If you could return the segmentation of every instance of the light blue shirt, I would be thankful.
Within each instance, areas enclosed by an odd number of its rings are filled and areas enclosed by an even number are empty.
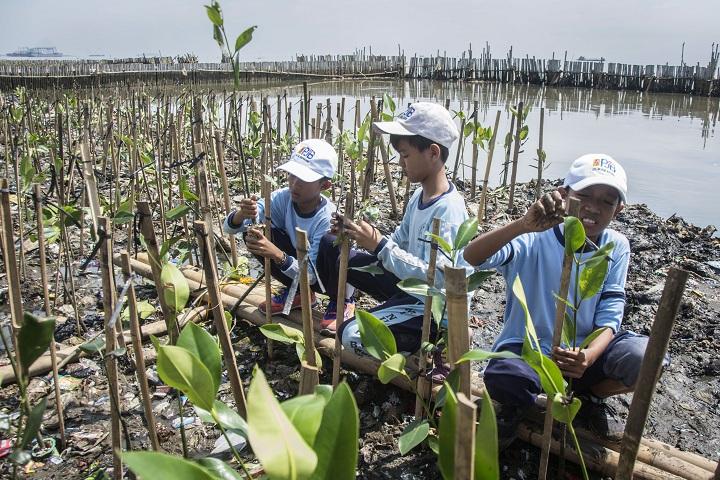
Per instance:
[[[298,227],[307,233],[309,248],[308,254],[311,261],[316,264],[319,245],[322,238],[329,230],[331,214],[337,210],[336,206],[329,200],[321,195],[321,202],[317,209],[312,214],[300,214],[295,207],[288,187],[271,192],[271,219],[273,227],[281,229],[287,233],[293,246],[297,248],[295,228]],[[239,225],[230,224],[234,211],[225,220],[223,228],[226,233],[233,234],[245,232],[253,222],[248,218]],[[280,266],[282,273],[293,279],[297,278],[299,274],[299,264],[295,256],[289,255],[285,264]],[[260,199],[257,203],[258,207],[258,214],[256,222],[265,222],[265,212],[264,199]],[[310,285],[318,282],[313,267],[308,267],[308,274]]]
[[[553,294],[558,293],[564,255],[564,240],[561,225],[543,232],[520,235],[478,266],[477,270],[497,269],[506,280],[506,303],[503,328],[493,347],[495,351],[505,344],[523,342],[525,333],[525,318],[524,311],[512,292],[512,285],[516,276],[520,277],[534,324],[544,353],[548,355],[551,350],[556,308],[556,300]],[[621,325],[625,302],[625,286],[630,254],[629,242],[625,236],[611,229],[607,229],[599,236],[599,247],[611,241],[616,245],[610,254],[608,271],[601,289],[596,295],[582,302],[578,314],[576,346],[580,344],[594,329],[607,326],[617,333]],[[573,286],[575,282],[575,273],[573,267],[570,284],[569,301],[574,304]],[[580,254],[583,260],[593,255],[591,251]]]

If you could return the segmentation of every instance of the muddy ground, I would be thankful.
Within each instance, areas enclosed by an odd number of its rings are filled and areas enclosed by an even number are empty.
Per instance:
[[[691,226],[677,216],[662,220],[643,205],[630,205],[612,226],[629,237],[632,249],[624,327],[647,335],[650,331],[668,268],[672,264],[692,271],[670,345],[671,363],[662,376],[651,409],[645,435],[716,460],[720,455],[720,300],[720,239],[713,236],[713,229]],[[60,371],[68,445],[61,454],[29,464],[27,478],[102,478],[102,471],[112,467],[108,430],[109,404],[106,385],[98,358],[84,358]],[[358,479],[395,478],[404,479],[439,478],[435,457],[428,448],[418,448],[403,458],[398,452],[397,438],[414,410],[414,398],[406,392],[381,384],[371,376],[343,371],[359,404],[361,429]],[[268,363],[264,347],[264,338],[255,327],[239,320],[233,332],[241,375],[247,386],[254,364],[260,364],[281,401],[298,393],[298,363],[294,348],[276,345],[277,359]],[[475,292],[471,320],[475,330],[473,342],[476,347],[489,347],[501,328],[504,293],[503,280],[497,275]],[[152,348],[145,348],[162,448],[170,452],[181,454],[177,404],[155,374]],[[131,368],[124,368],[121,377],[123,418],[129,432],[132,449],[149,449],[137,384]],[[82,276],[75,275],[82,321],[91,333],[103,328],[100,278],[96,263]],[[501,455],[503,478],[527,479],[536,477],[539,450],[518,441]],[[220,431],[192,417],[186,431],[191,455],[202,456],[211,452]],[[36,250],[28,255],[28,273],[23,285],[25,308],[31,311],[43,308]],[[55,339],[66,346],[83,342],[76,336],[71,305],[59,305],[55,310],[60,324]],[[507,202],[501,189],[491,194],[486,228],[507,222],[512,216],[502,210]],[[0,389],[0,412],[4,417],[18,411],[17,388],[11,386]],[[57,436],[57,418],[50,401],[42,430],[46,436]],[[521,185],[516,193],[521,214],[531,201],[534,185]],[[30,390],[34,399],[51,391],[49,378],[33,379]],[[0,277],[0,315],[8,319],[7,284],[4,273]],[[611,401],[626,416],[631,396],[625,394]],[[148,285],[139,289],[139,298],[156,303],[154,287]],[[388,218],[389,205],[383,205],[380,225],[391,230],[397,221]],[[331,364],[327,359],[321,381],[328,384]],[[10,471],[9,462],[2,460],[0,477],[6,478]],[[231,400],[228,382],[221,387],[222,400]],[[469,210],[477,211],[477,203],[468,201]],[[122,238],[116,236],[116,250],[122,247]],[[386,193],[373,197],[387,200]],[[571,469],[569,479],[578,474]],[[363,305],[372,303],[365,297]]]

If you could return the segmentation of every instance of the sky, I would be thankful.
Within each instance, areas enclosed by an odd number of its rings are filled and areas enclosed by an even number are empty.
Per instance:
[[[249,26],[258,25],[252,42],[241,51],[241,61],[290,60],[297,54],[348,54],[365,47],[378,54],[397,54],[399,44],[407,55],[428,55],[446,52],[448,56],[461,56],[471,42],[477,54],[488,41],[494,57],[505,57],[511,45],[515,57],[534,56],[540,58],[562,58],[567,49],[568,58],[603,56],[609,61],[639,64],[679,64],[684,41],[684,61],[689,64],[707,65],[712,43],[720,41],[717,20],[720,16],[720,0],[606,0],[599,2],[560,0],[496,0],[491,2],[474,0],[369,0],[351,2],[344,0],[221,0],[229,37],[233,38]],[[212,30],[201,0],[0,0],[0,55],[25,46],[54,46],[66,54],[82,57],[92,54],[120,57],[160,54],[172,56],[192,52],[203,61],[218,61],[220,53],[212,37]]]

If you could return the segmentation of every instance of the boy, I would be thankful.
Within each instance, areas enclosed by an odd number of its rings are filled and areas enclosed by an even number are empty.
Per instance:
[[[271,258],[271,275],[286,287],[272,297],[270,308],[273,314],[281,313],[286,303],[290,285],[298,279],[299,265],[295,257],[296,247],[295,227],[299,227],[307,232],[309,247],[309,257],[314,266],[316,262],[320,240],[330,227],[330,215],[337,207],[320,193],[329,188],[337,166],[337,155],[330,143],[320,139],[308,139],[298,144],[294,149],[289,161],[277,168],[288,172],[288,187],[279,189],[271,193],[272,242],[264,236],[261,229],[251,227],[253,223],[265,221],[264,201],[254,196],[242,200],[239,208],[228,215],[224,224],[224,231],[232,234],[243,233],[247,249],[261,261],[265,258]],[[308,267],[309,280],[312,290],[311,303],[315,303],[315,292],[321,292],[322,288],[317,278],[313,266]],[[290,305],[291,309],[301,308],[300,294],[298,289]],[[258,307],[264,314],[268,307],[265,302]]]
[[[390,142],[400,156],[399,163],[406,173],[409,181],[421,183],[410,199],[403,219],[393,234],[387,238],[363,218],[356,223],[337,214],[332,217],[333,231],[322,239],[317,269],[332,299],[337,295],[339,247],[332,245],[335,237],[341,230],[367,252],[351,250],[347,280],[349,285],[364,291],[383,303],[371,311],[388,325],[395,336],[399,351],[415,352],[420,346],[424,297],[411,296],[397,287],[399,281],[410,278],[426,279],[430,252],[430,243],[426,233],[431,231],[433,217],[442,218],[441,236],[450,241],[464,220],[468,218],[464,200],[446,176],[445,165],[450,148],[459,136],[457,127],[446,109],[433,103],[420,102],[411,105],[396,121],[375,123],[374,128],[390,135]],[[355,320],[344,323],[340,334],[344,346],[362,355],[366,354],[361,342],[357,324]],[[334,333],[336,312],[331,311],[326,314],[322,325],[327,332]],[[355,312],[352,287],[348,293],[345,308],[346,320]],[[443,284],[442,267],[449,262],[438,254],[436,285]],[[352,269],[377,263],[383,273],[375,275]]]
[[[630,253],[629,244],[625,236],[606,227],[624,208],[628,191],[625,170],[612,157],[602,154],[587,154],[574,161],[564,181],[564,186],[535,202],[523,217],[476,238],[465,249],[464,258],[478,269],[496,268],[506,279],[507,294],[503,330],[493,346],[494,351],[508,350],[520,355],[525,331],[525,317],[510,288],[516,276],[520,276],[543,352],[555,360],[565,377],[574,379],[573,390],[584,398],[580,415],[590,429],[612,441],[622,438],[623,428],[603,398],[634,390],[648,338],[620,330],[625,304],[625,285]],[[564,201],[569,196],[580,200],[579,216],[589,240],[583,249],[582,258],[590,257],[595,249],[612,241],[615,247],[610,254],[608,271],[601,291],[593,297],[582,302],[578,315],[577,340],[579,345],[594,329],[608,327],[583,350],[556,346],[551,353],[556,304],[553,294],[559,287],[564,251],[563,223]],[[514,439],[516,427],[527,407],[533,405],[541,387],[538,376],[524,361],[511,359],[490,361],[483,376],[490,396],[503,405],[497,419],[501,446],[507,446]]]

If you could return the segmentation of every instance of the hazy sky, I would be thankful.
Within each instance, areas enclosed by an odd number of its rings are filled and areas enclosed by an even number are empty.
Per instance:
[[[254,39],[242,52],[242,59],[290,59],[297,53],[350,53],[357,47],[372,46],[374,53],[393,54],[401,46],[407,54],[432,54],[439,50],[458,57],[471,41],[477,53],[488,41],[495,56],[504,56],[512,44],[515,56],[562,57],[566,49],[570,58],[603,56],[610,62],[680,64],[681,44],[685,41],[685,62],[707,64],[711,43],[719,41],[720,0],[607,0],[596,2],[564,0],[497,0],[490,2],[467,0],[367,0],[363,1],[329,0],[274,0],[246,1],[222,0],[228,33],[233,38],[248,26],[258,25]],[[103,54],[118,57],[151,54],[175,55],[193,51],[205,62],[219,59],[218,48],[212,38],[211,24],[205,14],[201,0],[0,0],[0,55],[24,46],[54,46],[69,55]]]

